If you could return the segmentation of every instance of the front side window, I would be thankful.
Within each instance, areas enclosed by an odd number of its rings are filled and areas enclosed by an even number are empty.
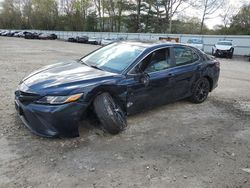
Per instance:
[[[92,53],[81,59],[82,62],[90,66],[93,66],[103,70],[115,73],[121,73],[130,65],[134,62],[134,60],[146,49],[143,47],[127,43],[114,43],[112,44],[104,47]]]
[[[140,67],[140,71],[147,72],[145,73],[150,73],[158,71],[164,70],[171,67],[170,50],[169,48],[163,48],[165,49],[160,49],[153,52],[146,56],[138,66]]]
[[[174,47],[174,51],[176,63],[176,66],[178,66],[192,63],[198,60],[199,60],[199,56],[194,52],[190,49],[185,47]]]

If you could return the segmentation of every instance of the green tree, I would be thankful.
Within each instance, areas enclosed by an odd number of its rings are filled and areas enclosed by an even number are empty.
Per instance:
[[[31,23],[33,27],[37,29],[41,29],[52,30],[56,28],[58,19],[58,8],[56,0],[32,0],[32,18]]]
[[[23,2],[24,3],[23,6],[23,12],[22,16],[23,28],[26,29],[35,28],[32,25],[32,10],[33,12],[32,7],[32,0],[28,0]]]
[[[15,2],[14,0],[6,0],[2,2],[2,10],[0,14],[0,24],[2,28],[11,29],[20,29],[22,25],[22,15],[20,10],[18,6]]]
[[[82,31],[85,29],[86,25],[86,20],[88,13],[88,11],[91,6],[90,1],[88,0],[70,0],[69,2],[68,0],[65,9],[65,14],[67,15],[61,15],[61,19],[60,20],[61,24],[60,25],[64,24],[67,31],[68,30],[78,31]]]
[[[230,24],[230,28],[234,33],[241,34],[250,34],[250,4],[246,5],[244,5],[238,13],[237,15],[233,16],[231,26]]]
[[[95,12],[90,12],[87,17],[86,20],[86,26],[85,30],[88,31],[93,31],[91,32],[96,31],[97,31],[97,27],[98,21],[96,12],[94,11]]]
[[[185,17],[187,16],[180,18],[177,20],[173,20],[172,28],[172,32],[174,33],[185,34],[196,34],[200,32],[200,28],[201,22],[200,24],[200,19],[196,17]],[[205,24],[203,27],[203,33],[208,34],[209,34],[209,29],[208,29]]]

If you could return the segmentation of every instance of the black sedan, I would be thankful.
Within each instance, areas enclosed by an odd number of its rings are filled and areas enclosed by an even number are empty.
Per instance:
[[[27,39],[39,39],[39,35],[43,33],[30,32],[26,32],[24,35],[24,38]]]
[[[76,37],[76,42],[81,43],[87,43],[88,41],[88,37],[86,36],[82,36],[80,37]]]
[[[154,43],[132,42],[127,41],[110,44],[91,53],[77,61],[63,62],[45,67],[32,73],[21,81],[15,93],[15,105],[19,115],[26,126],[34,133],[41,136],[50,137],[74,137],[79,136],[78,128],[80,120],[91,114],[95,114],[107,132],[112,134],[116,134],[123,130],[127,125],[126,118],[127,115],[140,112],[146,109],[176,101],[181,99],[188,98],[195,103],[200,103],[206,100],[208,95],[217,85],[219,76],[220,66],[219,62],[196,48],[180,44],[164,43]]]

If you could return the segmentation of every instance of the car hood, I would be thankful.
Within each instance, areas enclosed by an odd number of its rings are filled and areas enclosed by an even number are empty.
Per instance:
[[[87,85],[104,81],[118,74],[111,73],[96,69],[80,63],[76,61],[67,61],[52,65],[46,66],[30,74],[30,75],[23,79],[20,85],[21,89],[19,90],[24,90],[24,92],[31,92],[38,93],[42,95],[51,94],[51,93],[55,94],[59,94],[70,92],[73,90]]]
[[[221,45],[215,45],[216,49],[223,50],[230,50],[231,48],[231,46]]]

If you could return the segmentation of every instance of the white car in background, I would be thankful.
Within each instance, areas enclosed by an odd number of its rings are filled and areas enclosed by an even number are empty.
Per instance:
[[[202,39],[194,38],[192,38],[188,40],[187,43],[188,45],[199,49],[203,51],[204,51],[204,44]]]
[[[234,50],[234,46],[232,42],[232,40],[222,40],[220,41],[212,47],[212,55],[215,56],[225,57],[232,58],[233,56]]]
[[[101,40],[101,45],[104,46],[110,44],[114,42],[119,41],[127,40],[127,38],[123,37],[117,37],[119,38],[115,38],[109,39],[110,38],[105,38]]]
[[[88,43],[91,44],[97,45],[101,44],[101,39],[99,38],[94,37],[90,37],[88,40]]]
[[[112,43],[117,40],[113,38],[114,39],[105,38],[101,40],[101,45],[104,46]]]

